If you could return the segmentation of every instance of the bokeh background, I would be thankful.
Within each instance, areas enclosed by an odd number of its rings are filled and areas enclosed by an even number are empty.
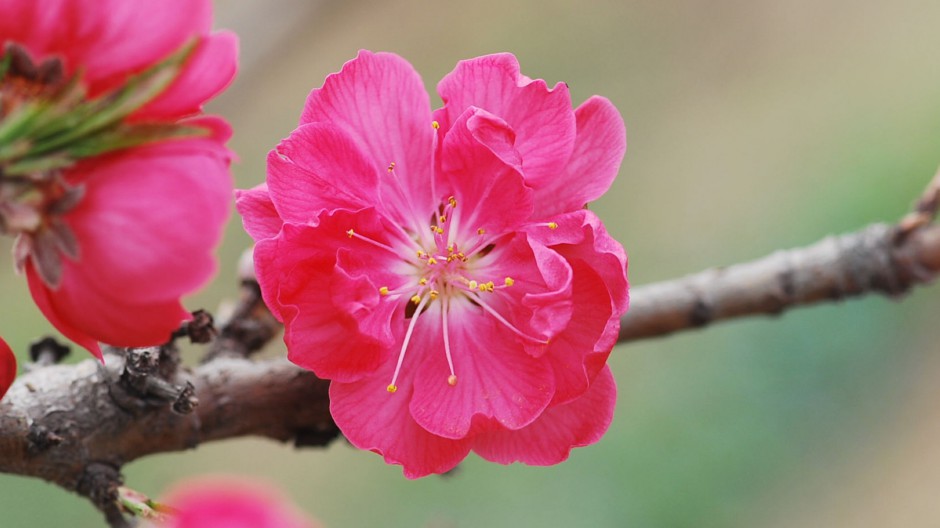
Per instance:
[[[486,0],[471,2],[400,0],[216,0],[217,24],[240,33],[243,59],[240,76],[232,88],[209,107],[234,123],[237,185],[247,187],[263,181],[265,153],[294,127],[307,92],[363,48],[398,52],[414,64],[431,90],[458,60],[496,51],[515,52],[528,76],[568,82],[576,104],[595,93],[607,96],[620,108],[628,127],[629,149],[618,181],[594,207],[629,251],[631,283],[643,284],[748,259],[903,215],[940,163],[940,3],[935,1],[767,0]],[[126,467],[127,484],[155,497],[180,477],[208,472],[247,475],[278,483],[303,508],[332,527],[658,527],[935,526],[940,514],[940,324],[940,287],[919,289],[901,302],[872,298],[800,310],[775,318],[754,319],[617,348],[610,360],[621,391],[612,429],[597,446],[576,450],[567,463],[551,468],[491,465],[471,456],[454,477],[408,481],[374,454],[356,451],[339,441],[327,449],[298,450],[268,441],[245,439],[201,446],[195,451],[151,457]],[[86,501],[39,481],[4,475],[0,477],[0,526],[94,527],[103,521]],[[31,340],[50,331],[5,258],[0,260],[0,333],[22,354]],[[233,218],[222,247],[220,276],[187,305],[212,309],[235,293],[234,262],[250,241]]]

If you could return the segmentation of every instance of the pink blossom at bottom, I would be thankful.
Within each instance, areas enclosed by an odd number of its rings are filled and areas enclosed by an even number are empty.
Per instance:
[[[17,364],[15,356],[7,343],[0,337],[0,400],[2,398],[14,381],[17,371]]]
[[[255,270],[267,305],[284,324],[289,360],[330,381],[331,415],[352,445],[379,453],[411,478],[452,470],[471,450],[493,462],[550,465],[566,460],[572,448],[596,443],[611,423],[617,388],[606,364],[628,304],[625,251],[584,204],[602,195],[616,176],[626,145],[624,124],[611,102],[596,96],[574,109],[564,83],[552,87],[522,75],[514,56],[499,54],[463,61],[437,85],[445,106],[432,112],[422,81],[409,64],[395,54],[362,52],[308,96],[299,127],[269,154],[266,185],[237,194],[237,206],[255,243]]]
[[[166,521],[159,524],[159,528],[317,528],[321,526],[308,519],[277,490],[272,486],[237,477],[202,477],[184,481],[173,487],[161,502],[172,510]]]

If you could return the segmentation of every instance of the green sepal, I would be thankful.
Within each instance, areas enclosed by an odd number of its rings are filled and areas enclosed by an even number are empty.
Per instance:
[[[125,124],[124,119],[157,97],[177,78],[196,45],[197,40],[192,40],[165,59],[146,70],[130,78],[124,85],[96,99],[86,101],[86,94],[77,74],[50,99],[25,102],[0,121],[0,174],[22,174],[36,170],[47,170],[64,167],[80,159],[163,140],[202,136],[208,133],[199,127],[169,124]],[[9,55],[4,55],[2,64],[10,65]]]

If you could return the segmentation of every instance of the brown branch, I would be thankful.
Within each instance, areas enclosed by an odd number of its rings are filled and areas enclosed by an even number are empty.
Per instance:
[[[679,279],[638,287],[631,292],[631,310],[622,318],[619,343],[666,335],[679,331],[700,327],[722,320],[755,315],[775,315],[795,307],[875,293],[897,297],[907,292],[910,287],[931,281],[940,270],[940,226],[922,224],[904,234],[903,223],[896,226],[876,224],[854,233],[826,239],[804,248],[778,252],[761,259],[724,268],[711,269]]]
[[[199,403],[192,413],[184,415],[173,412],[168,405],[142,410],[125,408],[114,394],[124,370],[124,356],[107,353],[104,366],[91,359],[75,365],[40,368],[21,376],[0,405],[0,472],[34,476],[88,496],[83,483],[103,466],[118,471],[124,464],[149,454],[186,450],[208,441],[255,435],[282,441],[292,440],[301,445],[324,444],[338,434],[328,410],[327,383],[281,359],[261,362],[223,358],[178,375],[177,383],[192,383]]]

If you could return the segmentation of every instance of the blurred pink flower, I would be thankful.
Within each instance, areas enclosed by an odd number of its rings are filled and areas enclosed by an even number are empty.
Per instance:
[[[20,61],[0,79],[0,122],[16,108],[76,78],[89,100],[104,97],[183,48],[193,46],[177,75],[155,96],[124,118],[124,122],[166,127],[180,126],[206,130],[206,134],[147,143],[80,160],[76,165],[37,172],[16,181],[0,167],[0,183],[7,183],[8,194],[0,197],[0,231],[18,236],[15,252],[19,268],[26,272],[32,296],[43,313],[61,332],[100,358],[99,341],[122,347],[162,344],[188,315],[179,298],[199,287],[216,272],[214,252],[229,212],[231,192],[230,153],[225,146],[231,130],[220,118],[200,116],[203,104],[226,87],[236,72],[237,41],[230,32],[211,33],[211,1],[199,0],[0,0],[0,54],[17,52]],[[40,196],[24,205],[25,196]]]
[[[17,364],[15,356],[6,342],[0,337],[0,400],[12,384],[15,378],[17,370]]]
[[[336,423],[353,445],[380,453],[412,478],[450,470],[472,450],[492,462],[549,465],[566,459],[571,448],[597,442],[611,422],[616,388],[606,363],[628,303],[625,252],[584,204],[603,195],[617,174],[626,146],[624,122],[608,99],[593,97],[573,111],[566,84],[549,89],[544,81],[524,78],[513,55],[499,54],[463,61],[437,85],[445,106],[432,113],[421,79],[407,62],[394,54],[362,52],[309,96],[298,128],[269,155],[267,184],[238,194],[237,204],[249,233],[256,239],[255,268],[267,304],[283,322],[290,360],[330,381],[331,410]]]
[[[273,487],[234,477],[204,477],[187,480],[176,485],[161,502],[169,506],[171,510],[164,521],[156,524],[162,528],[315,528],[319,525],[307,519],[284,497]]]

